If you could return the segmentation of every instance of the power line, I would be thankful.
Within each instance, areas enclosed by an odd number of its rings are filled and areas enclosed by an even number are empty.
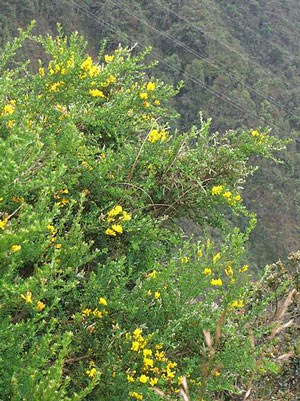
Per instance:
[[[258,117],[248,110],[245,109],[233,101],[233,99],[228,97],[225,95],[209,87],[199,80],[194,76],[192,74],[186,73],[188,77],[189,81],[190,81],[203,88],[226,103],[227,103],[246,114],[253,117],[253,118],[258,119]],[[121,33],[121,36],[126,37],[127,41],[132,39],[125,33],[121,31],[114,25],[103,21],[98,18],[84,7],[72,0],[63,0],[67,3],[78,8],[79,10],[89,18],[100,24],[108,27],[108,29],[114,33],[118,32]],[[161,63],[166,65],[176,72],[181,72],[174,64],[168,63],[158,55],[157,56]],[[273,123],[272,126],[276,129],[283,134],[285,134],[281,128],[277,125]]]
[[[145,25],[154,30],[158,32],[168,39],[175,43],[179,46],[195,56],[196,57],[201,59],[216,69],[220,71],[242,85],[271,103],[281,109],[285,111],[289,114],[300,119],[298,115],[288,108],[284,106],[279,103],[274,99],[270,97],[265,96],[265,94],[258,90],[257,90],[250,85],[241,80],[237,79],[234,75],[222,69],[204,57],[199,53],[170,35],[162,31],[150,24],[146,21],[139,17],[135,14],[127,9],[119,5],[112,0],[108,0],[110,2],[126,12],[128,14],[140,21]]]
[[[205,35],[225,48],[238,55],[245,61],[249,62],[250,64],[254,65],[267,75],[269,75],[277,78],[286,85],[290,87],[291,85],[276,74],[271,71],[266,70],[258,63],[252,60],[247,56],[244,55],[234,48],[216,38],[216,37],[201,27],[198,26],[192,23],[188,19],[183,17],[176,13],[168,7],[167,7],[157,0],[153,0],[153,1],[168,12],[172,14],[178,18],[180,20],[186,23],[193,28],[198,31],[205,34]]]

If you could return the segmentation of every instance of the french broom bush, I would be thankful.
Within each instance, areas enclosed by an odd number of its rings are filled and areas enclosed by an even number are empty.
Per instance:
[[[86,53],[86,43],[76,32],[67,39],[59,28],[57,37],[35,37],[25,30],[1,52],[0,73],[0,253],[1,273],[0,388],[1,400],[28,401],[81,400],[102,401],[179,399],[186,396],[188,382],[191,400],[224,400],[225,394],[244,396],[263,364],[265,370],[278,370],[276,363],[268,363],[267,352],[274,338],[274,321],[265,319],[273,299],[271,293],[263,299],[256,298],[256,286],[249,283],[249,268],[244,256],[244,246],[255,223],[255,216],[244,206],[241,190],[247,176],[255,170],[248,162],[253,155],[272,157],[272,151],[282,148],[282,143],[264,130],[217,133],[210,133],[210,121],[201,120],[200,125],[183,134],[170,128],[174,115],[167,100],[176,95],[177,90],[151,76],[151,68],[143,61],[148,53],[136,54],[130,49],[117,48],[112,54],[101,53],[96,60]],[[45,58],[35,67],[26,62],[14,66],[14,56],[25,40],[32,40],[44,50]],[[183,217],[202,227],[201,241],[183,235],[179,222]],[[210,228],[218,229],[223,241],[216,241],[209,236]],[[291,289],[284,287],[281,296]],[[257,313],[262,316],[258,325]],[[276,322],[284,320],[284,313]]]

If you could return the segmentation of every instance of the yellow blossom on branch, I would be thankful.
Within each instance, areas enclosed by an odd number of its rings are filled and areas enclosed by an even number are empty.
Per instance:
[[[114,56],[112,55],[105,55],[104,58],[105,62],[108,63],[113,61],[114,60]]]
[[[111,227],[116,233],[121,234],[123,233],[123,229],[121,225],[119,224],[113,224]]]
[[[146,86],[147,91],[154,91],[156,87],[155,83],[153,82],[148,82],[147,87]]]
[[[206,275],[211,275],[212,273],[212,269],[210,268],[205,268],[203,274]]]
[[[100,90],[96,89],[91,89],[90,88],[89,93],[92,97],[98,97],[105,98],[105,97],[104,93]]]
[[[107,302],[105,298],[101,297],[99,299],[99,304],[102,305],[107,306]]]
[[[106,235],[112,236],[116,236],[117,234],[115,231],[110,228],[107,228],[105,232]]]
[[[13,252],[14,253],[20,251],[21,249],[21,245],[12,245],[10,249],[12,253]]]
[[[143,376],[142,374],[139,378],[139,381],[144,384],[147,383],[148,379],[149,381],[149,377],[143,374]]]
[[[212,189],[212,194],[213,196],[218,195],[220,195],[222,192],[224,188],[222,185],[218,185],[220,186],[213,186]]]
[[[45,307],[46,306],[45,303],[44,303],[41,301],[37,301],[36,308],[38,312],[39,310],[39,312],[43,310]]]
[[[97,372],[96,368],[92,368],[92,369],[86,371],[86,373],[88,376],[92,378],[96,376]]]
[[[246,264],[242,266],[239,270],[240,273],[246,272],[248,270],[249,266]]]
[[[26,294],[21,294],[21,298],[27,303],[32,303],[32,293],[29,291],[27,291]]]
[[[132,392],[130,392],[129,395],[134,398],[138,400],[142,400],[143,399],[143,395],[134,391]]]
[[[140,98],[143,100],[147,100],[148,98],[148,94],[145,92],[141,93],[140,94]]]
[[[221,256],[221,254],[219,251],[215,256],[214,254],[213,261],[215,263],[220,260]]]
[[[211,285],[216,286],[222,286],[223,284],[222,280],[219,278],[217,279],[212,279],[211,281]]]

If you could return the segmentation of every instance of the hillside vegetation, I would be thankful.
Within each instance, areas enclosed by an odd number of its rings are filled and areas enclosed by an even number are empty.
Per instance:
[[[278,263],[263,269],[261,279],[254,281],[253,268],[248,262],[245,248],[256,222],[256,216],[246,206],[241,188],[256,167],[256,159],[270,160],[284,148],[284,142],[260,128],[232,130],[220,133],[213,130],[210,119],[201,118],[199,124],[184,132],[172,127],[176,114],[170,105],[178,90],[151,75],[153,66],[146,61],[149,53],[121,47],[108,51],[103,49],[96,58],[89,54],[84,38],[77,33],[66,36],[60,27],[55,37],[31,35],[29,28],[4,47],[0,57],[0,255],[1,276],[0,297],[0,392],[2,400],[23,401],[108,401],[162,400],[221,401],[247,399],[290,401],[299,393],[299,253],[290,254],[288,265]],[[193,222],[203,230],[201,240],[184,235],[178,223],[180,219]],[[44,54],[43,60],[26,62],[28,49]]]
[[[199,122],[199,110],[205,118],[212,116],[212,128],[224,133],[226,129],[262,127],[271,127],[272,133],[283,138],[290,138],[291,142],[285,153],[279,154],[284,164],[277,164],[271,161],[261,164],[261,169],[250,181],[245,194],[249,206],[258,214],[259,223],[251,238],[249,253],[254,263],[261,265],[287,255],[289,251],[297,249],[299,241],[300,213],[299,183],[300,173],[299,131],[300,127],[300,94],[299,53],[300,11],[297,1],[250,0],[246,2],[230,0],[138,1],[84,0],[79,3],[73,0],[35,1],[3,0],[0,6],[0,37],[2,41],[16,34],[18,26],[25,26],[33,18],[37,20],[36,33],[55,32],[56,23],[61,22],[66,32],[79,29],[89,39],[89,51],[96,56],[106,38],[108,50],[113,49],[119,44],[133,46],[137,43],[139,50],[152,45],[151,59],[159,61],[153,73],[166,82],[177,85],[181,79],[186,83],[174,100],[174,106],[182,115],[176,126],[186,130]],[[30,57],[36,59],[45,57],[36,47],[25,49]]]

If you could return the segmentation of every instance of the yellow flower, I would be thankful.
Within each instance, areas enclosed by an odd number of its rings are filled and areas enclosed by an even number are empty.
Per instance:
[[[36,307],[39,312],[43,310],[45,307],[46,306],[45,303],[44,303],[41,301],[37,301],[37,303]]]
[[[3,220],[0,219],[0,229],[4,230],[5,226],[6,227],[8,220],[7,218],[3,218]]]
[[[86,317],[90,316],[92,314],[92,310],[88,308],[87,308],[83,310],[82,313],[83,316]]]
[[[15,110],[15,106],[16,102],[13,100],[12,99],[9,103],[4,106],[3,110],[3,114],[5,115],[9,115],[13,114]]]
[[[105,55],[104,58],[105,62],[108,63],[113,61],[114,60],[114,56],[112,55]]]
[[[213,196],[218,195],[220,195],[224,188],[222,185],[218,185],[220,186],[213,186],[212,189],[212,194]]]
[[[117,235],[115,231],[110,228],[107,228],[105,232],[106,235],[112,236],[116,236]]]
[[[246,264],[240,268],[239,271],[241,273],[246,272],[248,270],[249,266]]]
[[[7,127],[10,129],[12,129],[15,123],[15,121],[13,120],[8,120],[7,123]]]
[[[152,350],[150,349],[144,349],[143,352],[143,356],[145,357],[152,356]]]
[[[198,255],[200,258],[203,257],[203,253],[202,250],[199,250],[198,253]]]
[[[147,87],[147,91],[154,91],[156,86],[155,83],[151,82],[148,82],[146,89]]]
[[[128,374],[127,376],[127,380],[129,383],[133,383],[135,381],[133,377],[132,376]]]
[[[99,308],[95,308],[93,312],[93,315],[98,318],[99,318],[99,319],[103,317],[102,311],[101,313],[98,309]]]
[[[211,275],[212,273],[212,269],[210,268],[205,268],[203,274],[206,275]]]
[[[157,290],[154,294],[154,298],[157,299],[159,299],[161,295],[159,291],[158,293]]]
[[[82,69],[86,71],[89,71],[91,69],[93,62],[92,58],[89,56],[82,62],[81,66],[81,70]]]
[[[223,197],[227,199],[231,198],[232,194],[230,191],[226,191],[223,195]]]
[[[250,133],[253,137],[257,137],[261,135],[260,134],[257,130],[251,130]]]
[[[123,211],[123,210],[122,206],[118,205],[117,205],[107,213],[107,221],[110,222],[114,221],[116,216],[122,213]]]
[[[155,353],[155,358],[159,361],[160,361],[164,362],[165,360],[165,355],[164,351],[159,351],[158,349]]]
[[[153,367],[153,360],[150,358],[144,358],[143,362],[144,364],[145,369],[148,369],[149,367]]]
[[[131,350],[137,352],[139,351],[139,348],[140,346],[138,341],[133,341],[132,343]]]
[[[158,271],[154,270],[152,272],[147,274],[146,277],[148,279],[156,278],[157,276],[157,272]]]
[[[27,291],[25,295],[23,294],[21,294],[21,298],[24,300],[25,300],[26,303],[32,303],[32,293],[29,291]]]
[[[183,380],[183,376],[179,376],[177,380],[178,387],[179,386],[182,384]]]
[[[244,303],[243,300],[239,299],[241,300],[235,300],[231,302],[230,306],[233,308],[240,308],[244,307]]]
[[[231,266],[227,266],[225,270],[225,274],[228,276],[232,276],[234,272],[233,271],[232,267]]]
[[[155,101],[154,99],[154,104],[155,106],[159,106],[160,104],[160,102],[157,98]]]
[[[127,221],[131,220],[131,215],[125,211],[124,211],[122,215],[121,220],[126,221]]]
[[[134,392],[130,392],[129,395],[132,397],[138,399],[136,400],[141,400],[143,399],[143,395],[139,393],[132,391]]]
[[[100,90],[96,89],[91,89],[90,88],[89,93],[92,97],[100,97],[104,98],[105,97],[104,93]]]
[[[150,385],[153,386],[157,384],[158,382],[158,378],[150,378],[149,381]]]
[[[119,224],[113,224],[111,227],[116,233],[121,234],[123,233],[123,229],[121,225]]]
[[[218,371],[217,370],[214,374],[215,377],[217,377],[221,375],[222,374]]]
[[[39,76],[44,77],[45,75],[45,69],[42,67],[40,67],[38,71]]]
[[[61,249],[62,245],[62,244],[59,243],[55,245],[55,247],[57,250]]]
[[[149,380],[148,376],[147,376],[143,374],[143,375],[140,376],[139,379],[140,382],[145,384]]]
[[[92,368],[92,369],[86,371],[86,373],[88,376],[92,378],[96,376],[97,372],[96,368]]]
[[[220,252],[218,252],[215,256],[214,254],[213,261],[215,264],[219,259],[220,261],[221,256]]]
[[[220,278],[218,279],[212,279],[211,281],[211,285],[216,286],[222,286],[223,284],[221,279]]]
[[[241,197],[239,194],[233,197],[233,199],[234,201],[239,202],[240,202],[242,198]]]
[[[138,328],[136,328],[133,333],[134,338],[139,339],[137,338],[141,338],[142,334],[142,329]]]
[[[107,306],[107,302],[105,298],[101,297],[99,299],[99,304],[102,305]]]
[[[148,94],[145,92],[141,93],[140,94],[140,98],[143,100],[147,100],[148,98]]]
[[[53,84],[49,87],[49,92],[57,92],[61,89],[59,88],[64,85],[64,82],[60,81],[58,82],[57,82]]]
[[[13,253],[16,252],[17,252],[21,250],[21,245],[12,245],[10,249],[12,253],[13,251]]]
[[[189,257],[187,256],[183,257],[180,259],[181,264],[185,264],[189,262]]]
[[[107,83],[114,83],[116,81],[116,77],[112,75],[108,75],[110,76],[107,78]]]
[[[158,130],[156,129],[152,129],[149,133],[148,137],[148,141],[151,143],[154,143],[160,140],[160,134]]]

